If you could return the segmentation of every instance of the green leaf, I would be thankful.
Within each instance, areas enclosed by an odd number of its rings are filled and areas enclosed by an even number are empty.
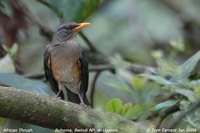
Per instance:
[[[183,63],[180,67],[181,73],[179,77],[179,79],[184,79],[189,77],[197,65],[200,60],[200,51],[199,51]]]
[[[147,81],[146,79],[138,76],[134,77],[133,77],[131,81],[131,86],[132,84],[133,88],[140,90],[140,89],[144,89],[145,86]]]
[[[146,74],[140,74],[140,76],[147,78],[156,82],[162,85],[171,85],[174,83],[169,80],[167,80],[159,76],[152,75]]]
[[[107,102],[106,107],[106,111],[108,112],[112,112],[120,114],[122,113],[122,102],[119,98],[115,98]]]
[[[132,103],[125,103],[127,104],[123,105],[122,112],[122,116],[126,116],[129,115],[130,111],[131,113]]]
[[[158,111],[164,108],[170,107],[177,103],[177,101],[173,100],[169,100],[158,104],[155,106],[155,110]]]
[[[131,110],[131,114],[130,112],[131,115],[136,117],[137,116],[141,114],[142,114],[143,110],[141,105],[139,104],[134,106],[133,106]]]
[[[34,92],[45,95],[51,95],[49,96],[53,95],[53,93],[46,84],[41,81],[37,80],[33,80],[27,79],[19,75],[12,73],[0,73],[0,84],[7,86],[14,87],[18,89],[20,89],[28,91]]]
[[[62,14],[65,21],[72,21],[81,22],[88,18],[96,9],[99,3],[99,0],[44,0],[54,9],[52,10],[56,10]]]

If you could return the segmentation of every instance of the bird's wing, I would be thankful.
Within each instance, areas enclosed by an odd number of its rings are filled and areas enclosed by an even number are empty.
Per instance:
[[[89,77],[88,70],[88,61],[83,52],[82,50],[81,55],[79,59],[80,64],[81,76],[81,86],[80,91],[83,95],[84,94],[87,92],[88,86],[88,81]]]
[[[45,50],[44,57],[44,69],[46,78],[50,83],[54,92],[57,93],[59,89],[58,88],[58,84],[54,78],[51,71],[51,55],[50,48],[47,46]]]
[[[81,51],[81,55],[79,59],[80,67],[81,74],[80,77],[81,81],[80,90],[80,94],[82,95],[84,103],[87,105],[91,105],[90,104],[86,96],[86,94],[88,87],[89,72],[88,69],[88,61],[83,52],[84,51]]]

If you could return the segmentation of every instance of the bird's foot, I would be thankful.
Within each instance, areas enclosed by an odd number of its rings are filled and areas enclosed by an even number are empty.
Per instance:
[[[55,95],[54,98],[57,98],[59,100],[62,98],[57,95]]]
[[[87,105],[86,104],[81,102],[80,105],[85,108],[91,108],[91,106]]]

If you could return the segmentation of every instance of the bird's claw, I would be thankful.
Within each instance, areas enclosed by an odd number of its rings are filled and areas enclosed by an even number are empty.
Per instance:
[[[62,98],[56,95],[53,97],[56,98],[59,100]]]
[[[80,103],[81,106],[85,108],[91,108],[91,106],[87,105],[84,103]]]

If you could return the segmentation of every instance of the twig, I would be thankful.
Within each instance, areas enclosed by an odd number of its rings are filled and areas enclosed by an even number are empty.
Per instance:
[[[189,109],[180,114],[177,118],[170,122],[169,123],[167,127],[166,125],[166,129],[172,129],[176,127],[181,121],[181,119],[182,119],[188,115],[193,111],[197,109],[200,105],[200,100],[194,103],[189,107],[187,108]]]
[[[128,68],[128,70],[129,70],[134,73],[138,74],[139,73],[145,73],[145,72],[153,74],[157,74],[157,69],[153,67],[149,66],[147,66],[139,64],[133,64],[131,62]]]
[[[93,81],[91,87],[91,92],[90,97],[91,105],[93,108],[94,104],[94,100],[95,88],[97,80],[99,76],[102,71],[100,70],[101,71],[97,71],[93,79]]]
[[[94,65],[89,68],[89,71],[92,72],[102,71],[107,70],[111,71],[113,74],[115,71],[115,69],[113,65],[109,64],[104,64],[102,65]]]
[[[24,75],[25,78],[36,79],[43,79],[45,74],[43,73],[45,72],[39,72],[37,73],[29,73]]]

